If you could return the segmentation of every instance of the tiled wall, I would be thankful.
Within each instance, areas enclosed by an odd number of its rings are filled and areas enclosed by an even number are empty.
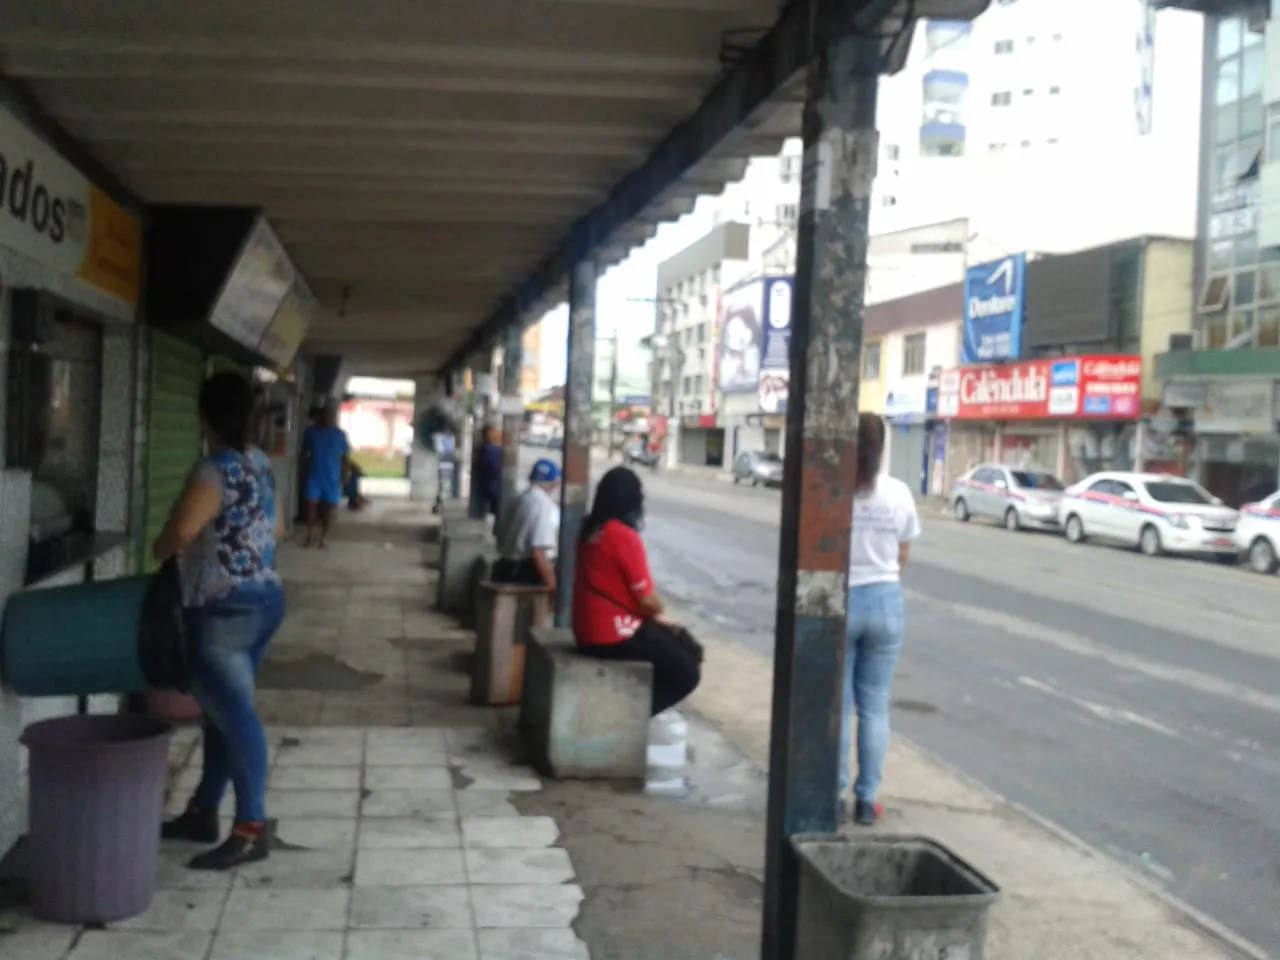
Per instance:
[[[131,512],[138,513],[145,475],[139,464],[145,452],[145,392],[138,387],[145,382],[145,350],[142,363],[135,364],[135,342],[140,331],[135,327],[112,323],[104,330],[99,467],[96,504],[100,532],[129,533]],[[0,858],[26,828],[26,752],[17,741],[23,727],[38,720],[75,712],[75,698],[47,698],[22,700],[0,687]],[[25,471],[0,470],[0,605],[12,593],[24,588],[30,505],[30,474]],[[136,560],[136,540],[98,557],[93,565],[93,579],[110,579],[134,572]],[[5,380],[9,339],[10,299],[7,292],[0,292],[0,424],[4,423]],[[85,570],[79,566],[40,584],[45,588],[83,582]],[[90,712],[114,712],[118,702],[114,695],[90,698]],[[141,423],[141,443],[136,443],[135,423]]]

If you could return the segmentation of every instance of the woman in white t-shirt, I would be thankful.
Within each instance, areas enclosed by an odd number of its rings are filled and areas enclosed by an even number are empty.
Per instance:
[[[846,796],[850,787],[850,719],[856,708],[858,720],[857,751],[858,775],[853,784],[853,818],[862,825],[874,824],[881,812],[876,799],[889,740],[889,711],[891,684],[901,649],[904,624],[904,611],[900,575],[907,561],[910,543],[921,534],[914,496],[905,483],[881,472],[886,427],[879,415],[863,413],[859,418],[857,445],[857,471],[852,515],[843,722],[841,730],[840,792],[842,811],[848,812]]]

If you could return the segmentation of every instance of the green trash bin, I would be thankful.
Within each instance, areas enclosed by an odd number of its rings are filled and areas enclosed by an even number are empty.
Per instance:
[[[134,577],[21,592],[10,597],[5,607],[0,649],[0,661],[4,682],[19,695],[28,697],[142,693],[151,690],[186,690],[187,684],[185,627],[182,615],[181,588],[176,565],[169,563],[152,577]]]
[[[1000,898],[998,886],[941,844],[920,836],[882,836],[798,835],[791,839],[800,863],[799,902],[796,956],[809,960],[937,960],[941,957],[983,960],[989,907]]]

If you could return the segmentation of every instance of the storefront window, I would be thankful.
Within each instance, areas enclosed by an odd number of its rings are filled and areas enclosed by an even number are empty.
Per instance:
[[[1069,429],[1067,439],[1067,464],[1066,475],[1062,479],[1068,484],[1076,482],[1095,472],[1111,470],[1131,470],[1134,464],[1133,449],[1136,433],[1134,425],[1109,423],[1075,426]]]
[[[1205,348],[1210,349],[1220,349],[1225,347],[1227,340],[1227,324],[1225,315],[1219,314],[1205,318],[1204,322]]]
[[[1243,271],[1235,275],[1235,286],[1232,303],[1242,307],[1251,305],[1254,301],[1255,275],[1253,271]]]
[[[1231,317],[1229,342],[1236,343],[1243,339],[1252,330],[1253,320],[1253,312],[1249,310],[1238,310],[1232,312]]]
[[[25,291],[15,296],[13,343],[9,355],[9,404],[6,443],[9,465],[29,469],[32,474],[31,511],[32,569],[38,573],[45,562],[56,567],[61,550],[45,551],[42,545],[93,532],[97,482],[102,342],[101,326],[57,307],[37,294]]]
[[[1257,313],[1257,324],[1256,345],[1260,347],[1273,347],[1280,346],[1280,307],[1262,307]]]
[[[1243,40],[1244,20],[1236,16],[1219,19],[1217,29],[1217,54],[1219,59],[1236,55],[1241,49]]]

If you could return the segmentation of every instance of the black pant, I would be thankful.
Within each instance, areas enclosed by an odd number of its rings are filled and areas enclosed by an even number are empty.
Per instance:
[[[515,585],[530,586],[545,586],[540,572],[531,558],[520,560],[512,560],[500,559],[493,564],[490,577],[491,582]]]
[[[579,648],[583,654],[601,659],[643,661],[653,665],[653,685],[651,707],[651,715],[655,716],[679,703],[692,694],[699,684],[701,675],[701,665],[691,652],[674,637],[669,629],[651,620],[646,620],[632,637],[614,644],[586,646]]]

